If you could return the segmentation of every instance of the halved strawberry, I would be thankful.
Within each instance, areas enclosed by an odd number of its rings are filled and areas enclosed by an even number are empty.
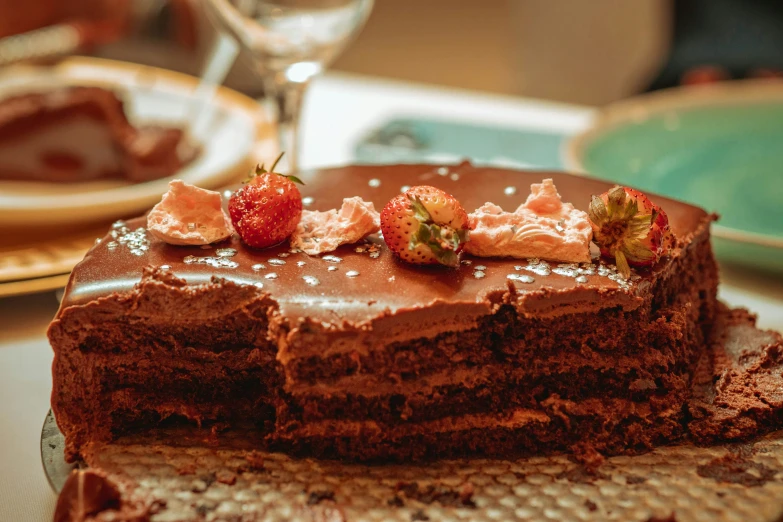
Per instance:
[[[620,273],[626,277],[630,276],[630,266],[644,267],[654,264],[674,246],[674,237],[670,230],[666,213],[643,193],[637,190],[620,186],[616,186],[607,192],[592,198],[588,213],[593,229],[593,240],[599,247],[602,255],[614,259]]]
[[[442,190],[429,186],[415,186],[389,201],[382,211],[380,218],[383,237],[390,249],[404,261],[415,264],[440,264],[451,266],[459,266],[459,254],[465,244],[469,239],[469,223],[467,214],[455,198]]]
[[[268,172],[263,165],[258,166],[245,185],[231,196],[228,207],[232,223],[242,239],[249,247],[264,248],[276,245],[287,239],[294,231],[301,217],[302,211],[302,202],[301,195],[295,183],[303,184],[298,178],[275,173],[274,169],[282,156],[281,153]]]

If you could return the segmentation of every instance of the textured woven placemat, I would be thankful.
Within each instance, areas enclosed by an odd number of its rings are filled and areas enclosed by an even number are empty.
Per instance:
[[[427,521],[487,520],[574,521],[783,521],[783,431],[750,443],[707,448],[683,445],[660,448],[641,456],[609,458],[592,474],[566,456],[540,457],[508,461],[476,459],[444,461],[422,465],[369,466],[303,459],[245,449],[249,439],[241,434],[220,434],[221,448],[174,435],[176,447],[153,437],[130,439],[99,448],[90,459],[92,465],[101,467],[115,480],[126,498],[156,505],[153,522],[201,521]],[[55,488],[60,487],[70,469],[62,463],[62,439],[50,414],[42,438],[44,464]]]

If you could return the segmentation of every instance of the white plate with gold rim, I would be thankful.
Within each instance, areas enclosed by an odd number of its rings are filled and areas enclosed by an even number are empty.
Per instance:
[[[190,129],[203,151],[196,160],[177,173],[176,177],[205,188],[216,188],[241,178],[256,162],[273,158],[276,148],[274,128],[255,101],[226,87],[219,87],[207,97],[198,89],[200,80],[191,76],[157,68],[101,59],[76,57],[67,59],[52,67],[18,66],[6,69],[0,75],[0,98],[16,93],[78,85],[100,86],[114,90],[124,100],[129,118],[133,124],[153,123],[178,126]],[[132,183],[120,180],[107,180],[79,183],[61,183],[0,181],[0,235],[3,227],[59,225],[107,220],[140,213],[154,204],[166,189],[169,177],[144,183]]]

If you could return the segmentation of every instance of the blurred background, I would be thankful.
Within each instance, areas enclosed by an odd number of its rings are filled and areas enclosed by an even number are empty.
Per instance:
[[[563,169],[588,174],[697,204],[723,217],[713,230],[720,261],[783,275],[783,172],[783,1],[771,0],[277,0],[0,0],[0,235],[7,239],[0,249],[0,295],[49,288],[62,285],[70,269],[110,220],[139,214],[156,202],[173,175],[207,188],[222,188],[245,176],[251,166],[286,152],[281,169],[313,168],[343,163],[458,162],[464,159],[514,168]],[[120,111],[107,119],[124,122],[124,141],[113,146],[133,172],[83,172],[117,135],[116,129],[96,142],[108,129],[91,129],[90,139],[80,137],[80,126],[55,129],[35,117],[55,107],[67,114],[80,104],[105,112],[107,105],[83,94],[82,99],[13,97],[90,85],[107,90],[100,97]],[[22,151],[35,151],[29,161],[19,159]],[[60,151],[62,142],[77,147]]]
[[[549,2],[542,0],[376,0],[371,17],[356,41],[335,61],[331,69],[401,80],[598,106],[650,89],[715,79],[780,76],[783,65],[783,4],[775,0],[606,0]],[[74,52],[132,61],[198,74],[216,31],[205,15],[203,2],[196,0],[31,0],[20,5],[16,0],[0,0],[0,37],[65,22],[78,24],[86,42]],[[251,64],[244,58],[233,72],[227,84],[254,95],[260,89]]]

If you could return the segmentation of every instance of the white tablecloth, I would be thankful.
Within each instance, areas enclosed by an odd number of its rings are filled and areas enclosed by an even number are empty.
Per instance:
[[[368,132],[390,117],[407,115],[452,119],[481,123],[572,133],[586,126],[592,115],[591,109],[550,103],[400,83],[355,76],[329,74],[315,82],[308,95],[303,118],[303,168],[345,164],[351,161],[354,144]],[[0,522],[50,521],[56,497],[49,487],[42,469],[39,453],[40,430],[49,405],[51,351],[44,335],[46,326],[56,311],[57,305],[53,292],[40,295],[0,299]],[[733,306],[745,306],[758,313],[760,326],[783,330],[783,282],[741,271],[724,272],[721,296]]]

